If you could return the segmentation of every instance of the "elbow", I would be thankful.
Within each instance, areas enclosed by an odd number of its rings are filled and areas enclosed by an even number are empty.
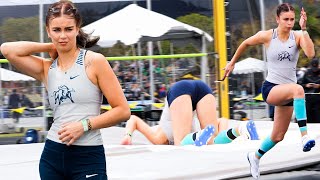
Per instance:
[[[6,57],[7,58],[10,53],[9,52],[10,48],[8,44],[9,43],[5,43],[1,44],[1,46],[0,48],[2,55]]]
[[[125,106],[127,107],[123,107],[122,114],[122,119],[121,117],[122,121],[125,121],[129,120],[129,119],[131,115],[131,111],[129,106]]]
[[[315,57],[315,51],[313,50],[314,51],[311,50],[310,52],[306,53],[306,56],[309,58],[307,59],[311,59]]]

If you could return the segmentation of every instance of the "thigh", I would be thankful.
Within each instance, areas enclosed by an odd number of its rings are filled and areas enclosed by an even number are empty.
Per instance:
[[[208,94],[202,98],[197,104],[196,110],[198,118],[200,123],[201,129],[204,129],[208,124],[214,125],[216,131],[215,132],[216,135],[218,131],[218,126],[216,108],[216,102],[215,98],[212,94]]]
[[[176,145],[180,145],[181,140],[189,133],[191,132],[193,115],[192,104],[190,95],[182,95],[178,97],[171,103],[169,110],[170,108],[170,114],[172,122],[173,131],[174,143]]]
[[[44,147],[44,149],[41,156],[39,166],[39,170],[40,178],[43,180],[64,180],[63,163],[63,154],[55,151],[48,148]]]
[[[103,180],[107,179],[106,160],[105,154],[103,146],[98,146],[96,149],[95,147],[91,149],[86,148],[83,150],[74,152],[67,154],[69,162],[67,165],[70,172],[71,179],[76,180],[88,179],[97,180]]]
[[[278,106],[282,106],[287,104],[293,101],[294,95],[295,92],[297,88],[299,88],[297,84],[280,84],[282,85],[277,85],[275,86],[271,89],[267,98],[267,103],[273,105]]]

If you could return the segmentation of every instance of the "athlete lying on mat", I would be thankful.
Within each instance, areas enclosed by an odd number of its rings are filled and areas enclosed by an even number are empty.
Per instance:
[[[247,128],[238,127],[227,130],[228,124],[227,120],[221,119],[217,120],[216,111],[215,99],[210,88],[203,82],[199,80],[183,80],[175,83],[169,90],[165,101],[165,105],[160,118],[159,126],[153,127],[152,128],[141,119],[136,116],[132,116],[127,122],[126,129],[127,132],[121,144],[132,144],[132,133],[136,130],[140,131],[148,140],[154,144],[168,144],[181,145],[194,144],[198,146],[209,144],[212,144],[214,138],[214,143],[228,143],[240,135],[247,131],[251,139],[259,139],[253,121],[249,121],[246,125]],[[197,123],[200,124],[200,128],[195,127]],[[197,118],[194,117],[196,113]]]

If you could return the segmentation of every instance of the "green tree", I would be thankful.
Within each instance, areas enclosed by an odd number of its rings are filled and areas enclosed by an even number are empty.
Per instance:
[[[0,28],[0,32],[2,40],[3,41],[30,41],[34,41],[38,42],[39,40],[39,22],[38,17],[30,17],[26,18],[9,18],[4,21],[2,26]]]
[[[179,17],[178,16],[177,20],[184,23],[200,29],[207,33],[213,37],[214,36],[213,29],[213,19],[214,18],[203,15],[195,13],[194,13],[183,16]],[[182,48],[175,48],[175,52],[182,53],[196,53],[202,51],[197,47],[195,46],[191,43],[187,44]],[[208,56],[208,59],[209,73],[213,73],[214,71],[214,57],[212,56]],[[214,51],[214,47],[213,42],[211,43],[207,43],[207,52],[212,52]],[[200,63],[198,66],[200,67]]]

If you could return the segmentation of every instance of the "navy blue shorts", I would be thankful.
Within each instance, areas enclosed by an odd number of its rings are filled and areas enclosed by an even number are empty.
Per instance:
[[[279,84],[275,84],[268,81],[264,81],[264,83],[263,83],[261,91],[262,91],[262,96],[265,102],[266,102],[268,96],[271,90],[274,86],[278,85]],[[286,104],[282,106],[293,106],[293,102],[294,101],[290,102],[287,104]]]
[[[39,167],[40,176],[42,180],[66,180],[64,179],[81,180],[89,179],[92,180],[107,180],[106,163],[104,149],[103,145],[97,146],[78,146],[74,145],[68,146],[64,144],[57,143],[53,141],[47,139],[41,156]]]
[[[196,108],[197,103],[206,95],[208,94],[212,94],[212,90],[210,88],[207,84],[200,80],[183,80],[176,82],[170,89],[167,95],[167,99],[169,107],[170,107],[171,103],[178,97],[182,95],[186,95],[186,94],[191,96],[193,110],[197,109]]]

